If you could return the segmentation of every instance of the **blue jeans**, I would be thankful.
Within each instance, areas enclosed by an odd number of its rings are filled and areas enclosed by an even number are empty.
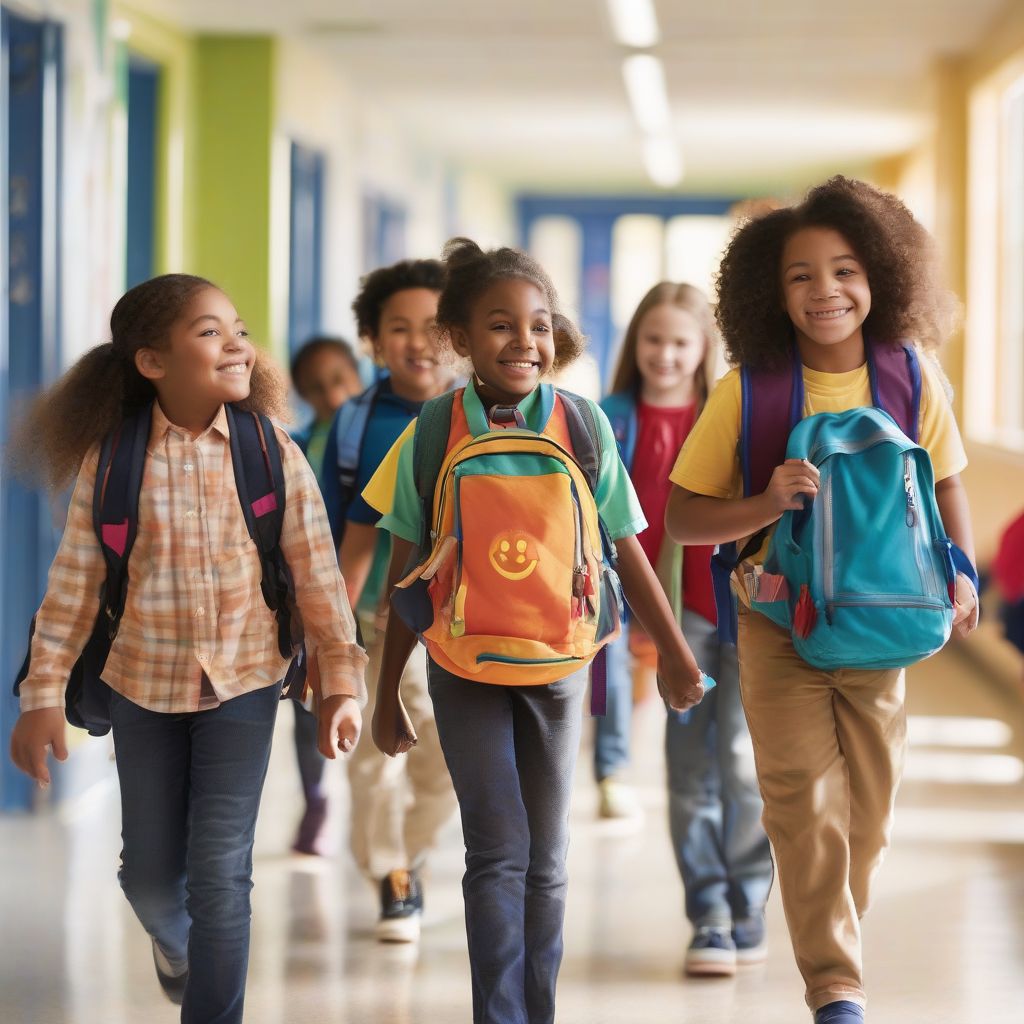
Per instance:
[[[617,773],[628,765],[630,757],[630,740],[633,702],[632,661],[629,649],[628,625],[623,623],[621,635],[606,648],[607,695],[606,714],[595,718],[594,763],[594,775],[598,782]]]
[[[188,962],[189,976],[180,1019],[187,1024],[237,1024],[241,1022],[248,959],[253,838],[280,695],[280,684],[231,699],[214,709],[188,714],[165,714],[146,710],[114,692],[112,698],[111,717],[122,804],[122,865],[119,876],[123,890],[145,930],[157,941],[172,963]]]
[[[466,870],[463,881],[467,933],[472,979],[474,1024],[551,1024],[554,1018],[556,981],[563,950],[562,934],[567,884],[568,815],[582,720],[581,704],[586,682],[586,670],[549,685],[515,687],[487,684],[456,677],[430,660],[428,679],[440,741],[460,806],[466,850]]]
[[[307,803],[323,797],[322,784],[326,761],[318,748],[318,724],[316,716],[297,702],[292,701],[295,717],[295,723],[293,736],[299,773],[304,796]]]
[[[683,713],[668,711],[666,731],[670,833],[684,886],[686,915],[695,927],[706,925],[730,927],[733,921],[762,914],[774,874],[768,841],[761,824],[762,805],[754,767],[752,748],[740,696],[736,646],[718,642],[716,627],[696,613],[684,611],[682,629],[700,666],[718,682],[697,707]]]

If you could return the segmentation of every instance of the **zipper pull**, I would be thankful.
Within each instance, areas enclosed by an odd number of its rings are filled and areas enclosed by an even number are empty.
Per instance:
[[[457,638],[463,636],[465,632],[465,627],[464,614],[466,595],[466,586],[463,582],[458,588],[455,594],[454,601],[453,614],[450,627],[450,633],[453,638]]]
[[[914,488],[911,473],[909,456],[904,456],[904,485],[906,493],[906,511],[905,522],[908,527],[913,527],[916,522],[916,508]]]

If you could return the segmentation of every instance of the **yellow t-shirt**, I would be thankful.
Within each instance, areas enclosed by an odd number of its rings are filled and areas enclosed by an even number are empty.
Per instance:
[[[691,492],[717,498],[742,498],[742,479],[738,451],[741,417],[741,377],[738,369],[732,369],[719,381],[679,454],[670,476],[673,483]],[[967,464],[967,459],[949,399],[942,370],[931,356],[919,350],[922,381],[919,442],[930,456],[936,482],[963,471]],[[872,404],[867,363],[857,369],[844,373],[826,373],[803,367],[805,392],[804,417],[820,413],[837,413]]]

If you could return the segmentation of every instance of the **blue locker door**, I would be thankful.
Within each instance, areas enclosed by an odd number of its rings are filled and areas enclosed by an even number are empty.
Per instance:
[[[128,61],[128,140],[125,287],[130,288],[154,276],[156,217],[157,131],[160,66],[132,54]]]
[[[324,156],[320,153],[293,142],[291,150],[290,251],[288,340],[289,352],[292,356],[311,336],[322,331],[322,289]]]
[[[0,268],[6,298],[0,331],[0,441],[8,441],[12,414],[55,377],[59,366],[59,192],[62,47],[62,29],[53,23],[24,19],[2,9],[0,29],[0,102],[6,124],[0,143],[3,155],[0,165],[0,229],[5,234],[4,261]],[[29,622],[43,594],[47,570],[55,548],[49,508],[44,496],[21,486],[6,473],[0,476],[0,618],[0,751],[0,810],[28,807],[31,793],[29,780],[17,773],[6,756],[9,734],[18,708],[10,688],[25,651]]]

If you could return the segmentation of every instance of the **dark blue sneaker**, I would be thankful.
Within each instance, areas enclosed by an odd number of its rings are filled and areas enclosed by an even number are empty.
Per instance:
[[[736,948],[736,957],[738,965],[745,966],[762,963],[767,959],[767,946],[765,921],[763,913],[758,915],[733,921],[732,935]]]
[[[396,870],[389,873],[381,882],[381,915],[376,928],[377,939],[382,942],[395,943],[415,943],[419,939],[423,905],[422,885],[417,871]]]
[[[737,968],[737,951],[729,927],[703,926],[697,929],[686,953],[684,963],[684,970],[687,975],[709,977],[725,977],[735,975]]]
[[[840,1000],[822,1006],[814,1013],[814,1024],[863,1024],[864,1018],[864,1009],[856,1003],[844,1000]]]

